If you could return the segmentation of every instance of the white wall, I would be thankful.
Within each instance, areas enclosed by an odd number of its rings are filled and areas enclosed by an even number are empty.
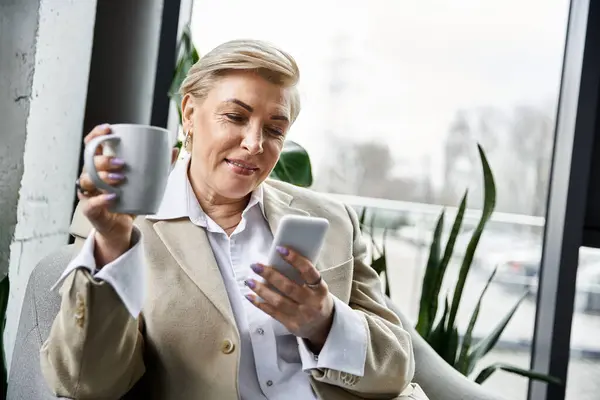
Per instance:
[[[77,176],[96,8],[96,0],[6,0],[0,7],[0,115],[1,127],[0,175],[0,273],[6,273],[6,259],[11,260],[8,267],[11,285],[5,341],[6,356],[10,363],[24,292],[30,273],[40,259],[67,242],[74,197],[74,181]]]
[[[18,200],[18,189],[23,173],[23,163],[22,156],[25,144],[25,128],[27,117],[29,113],[29,101],[33,79],[33,62],[35,54],[35,39],[38,21],[37,7],[33,7],[14,0],[10,2],[0,3],[0,115],[2,123],[0,129],[0,276],[4,276],[8,270],[8,262],[10,254],[10,247],[17,221],[16,209]],[[17,20],[20,28],[16,28]]]

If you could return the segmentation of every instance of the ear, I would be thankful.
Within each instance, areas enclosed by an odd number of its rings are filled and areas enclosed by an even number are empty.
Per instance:
[[[187,93],[182,99],[181,105],[182,115],[182,125],[185,134],[192,126],[192,118],[194,111],[195,104],[191,94]]]

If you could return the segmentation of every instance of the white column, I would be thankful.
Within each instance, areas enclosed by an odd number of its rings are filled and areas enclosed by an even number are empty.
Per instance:
[[[40,259],[68,242],[68,230],[74,201],[74,181],[77,176],[95,20],[96,0],[5,0],[0,5],[0,118],[2,126],[0,143],[0,274],[4,275],[8,267],[11,285],[5,341],[7,361],[11,358],[24,293],[30,273]]]

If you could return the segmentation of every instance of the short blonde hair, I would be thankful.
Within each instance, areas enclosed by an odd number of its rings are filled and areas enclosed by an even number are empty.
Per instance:
[[[256,40],[232,40],[218,46],[199,59],[190,69],[179,90],[182,95],[190,94],[197,98],[204,98],[219,78],[228,72],[234,70],[242,70],[253,71],[269,81],[290,89],[290,122],[294,122],[300,111],[300,97],[296,86],[300,76],[298,67],[295,60],[290,54],[267,42]]]

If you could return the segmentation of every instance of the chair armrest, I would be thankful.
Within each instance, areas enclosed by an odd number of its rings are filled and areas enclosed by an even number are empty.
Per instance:
[[[503,398],[489,392],[480,385],[469,379],[460,373],[451,366],[433,350],[429,344],[417,333],[412,324],[400,311],[392,302],[389,298],[385,298],[389,308],[396,313],[401,320],[404,328],[410,333],[413,343],[416,368],[414,381],[420,385],[431,400],[503,400]]]
[[[21,312],[10,371],[8,385],[7,398],[11,400],[48,400],[65,399],[54,396],[48,387],[41,373],[39,353],[43,341],[47,337],[53,321],[60,307],[60,296],[56,293],[50,291],[50,287],[58,278],[67,264],[75,254],[76,249],[73,245],[65,247],[41,260],[35,268],[30,277],[27,285]]]

